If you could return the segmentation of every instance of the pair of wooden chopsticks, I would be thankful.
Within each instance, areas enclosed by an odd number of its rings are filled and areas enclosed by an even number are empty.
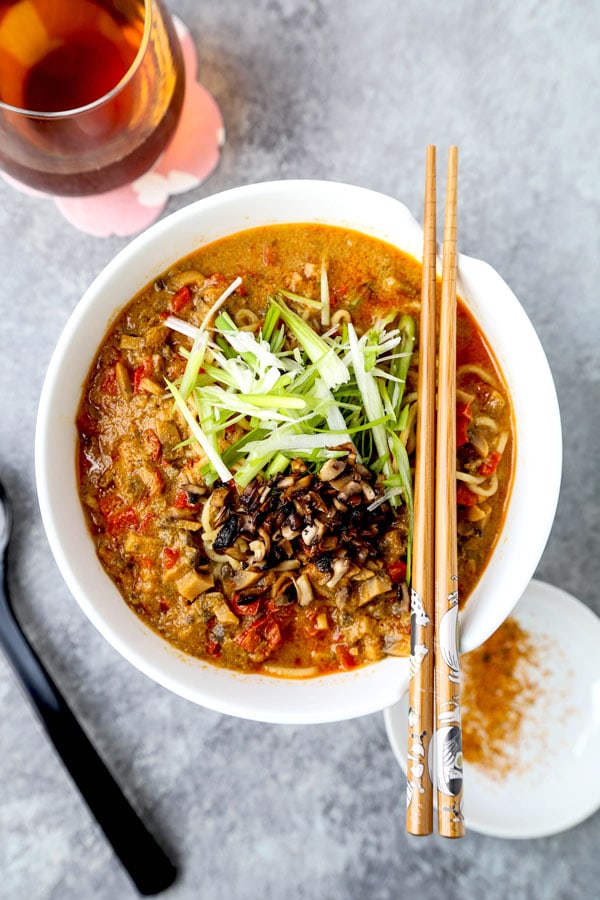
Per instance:
[[[439,340],[437,414],[436,404],[436,147],[427,147],[422,290],[420,326],[417,435],[411,599],[411,654],[410,661],[406,830],[413,835],[431,834],[433,827],[433,788],[430,770],[435,769],[439,835],[458,838],[465,833],[462,811],[462,752],[458,640],[458,602],[456,508],[456,272],[457,147],[449,148],[443,245]]]

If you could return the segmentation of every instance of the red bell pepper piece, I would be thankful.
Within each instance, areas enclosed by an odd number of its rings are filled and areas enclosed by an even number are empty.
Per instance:
[[[472,419],[471,401],[458,401],[456,407],[456,446],[459,447],[469,442],[468,430],[468,426]]]
[[[99,508],[103,516],[108,519],[109,517],[122,502],[120,498],[114,493],[109,493],[99,498],[98,503]]]
[[[330,304],[333,308],[337,307],[340,303],[344,302],[348,292],[348,286],[336,286],[331,288],[330,295]]]
[[[163,565],[166,570],[172,569],[176,564],[180,557],[180,550],[168,547],[163,548]]]
[[[175,508],[179,509],[196,510],[199,505],[199,501],[195,502],[190,500],[186,492],[182,490],[178,490],[175,495],[172,505]]]
[[[146,534],[150,526],[156,517],[154,513],[150,512],[144,516],[139,529],[141,533]]]
[[[234,592],[231,597],[230,601],[230,605],[233,611],[236,615],[247,616],[254,616],[258,614],[262,597],[259,597],[251,603],[245,604],[240,604],[238,600],[240,596],[240,592]]]
[[[133,383],[134,393],[140,393],[140,385],[143,378],[150,377],[153,373],[153,366],[151,357],[147,357],[134,371],[133,378]]]
[[[262,641],[266,642],[269,653],[273,651],[281,642],[282,638],[279,626],[272,616],[264,616],[250,624],[233,639],[247,652],[254,652]]]
[[[107,532],[112,535],[119,534],[126,530],[134,528],[139,528],[139,521],[136,511],[131,507],[127,507],[118,510],[110,515],[107,520]]]
[[[406,579],[407,567],[406,562],[399,560],[389,564],[387,567],[388,574],[393,584],[398,584],[402,582]]]
[[[282,640],[281,632],[278,624],[273,618],[269,618],[262,632],[264,637],[267,642],[269,652],[273,652],[280,644]]]
[[[139,528],[139,520],[136,511],[131,507],[125,507],[122,500],[117,493],[112,492],[105,495],[98,500],[98,506],[107,523],[106,528],[107,533],[114,535],[118,534],[130,528]]]
[[[465,507],[472,507],[478,504],[478,497],[471,491],[467,488],[465,484],[461,482],[458,486],[456,494],[457,505]]]
[[[220,657],[222,648],[220,643],[212,637],[212,630],[217,620],[213,617],[207,622],[206,643],[206,650],[208,654],[215,658]]]
[[[184,285],[170,298],[170,308],[173,313],[179,313],[186,306],[191,303],[192,299],[190,288],[186,285]]]
[[[211,637],[207,638],[206,649],[208,654],[215,658],[220,657],[221,653],[221,646],[216,640],[215,642]]]
[[[235,642],[248,652],[254,651],[257,647],[261,639],[260,630],[268,620],[268,616],[263,616],[250,624],[234,638]]]
[[[479,474],[486,477],[493,475],[496,471],[502,455],[499,451],[494,450],[489,453],[487,457],[482,463],[479,468]]]

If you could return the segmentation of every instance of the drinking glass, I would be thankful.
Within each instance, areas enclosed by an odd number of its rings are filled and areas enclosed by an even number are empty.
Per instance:
[[[104,192],[132,181],[148,170],[164,149],[177,126],[184,95],[184,71],[181,49],[172,21],[160,0],[0,0],[0,168],[22,183],[51,194],[78,196]]]

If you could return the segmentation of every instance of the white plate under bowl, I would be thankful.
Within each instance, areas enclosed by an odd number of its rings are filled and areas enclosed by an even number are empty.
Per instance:
[[[534,639],[543,668],[543,691],[524,719],[520,766],[502,780],[486,776],[481,768],[464,763],[464,811],[466,828],[486,835],[514,839],[536,838],[560,832],[581,822],[600,808],[600,619],[587,607],[565,591],[533,579],[511,615]],[[403,771],[407,769],[407,696],[384,712],[387,733],[394,753]]]

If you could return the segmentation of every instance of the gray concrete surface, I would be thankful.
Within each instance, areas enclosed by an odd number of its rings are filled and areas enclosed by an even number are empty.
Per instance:
[[[227,141],[220,167],[203,187],[170,202],[167,212],[186,202],[238,184],[283,177],[316,177],[353,182],[395,195],[421,216],[424,145],[457,143],[461,147],[460,249],[495,266],[515,291],[537,329],[555,375],[564,426],[564,478],[556,522],[536,576],[571,591],[599,613],[600,531],[598,462],[600,390],[598,286],[600,282],[599,83],[600,14],[596,0],[498,0],[494,5],[468,0],[446,5],[429,0],[262,0],[197,4],[191,0],[172,0],[170,7],[187,21],[199,49],[201,78],[218,99],[226,121]],[[0,182],[1,323],[0,328],[0,469],[17,505],[14,592],[27,632],[113,771],[181,867],[180,879],[167,895],[174,900],[383,900],[405,898],[565,900],[600,897],[600,815],[558,836],[532,841],[503,841],[471,833],[459,844],[437,838],[411,839],[404,834],[404,780],[391,755],[380,714],[334,726],[270,727],[224,717],[175,697],[132,668],[102,639],[72,600],[50,555],[37,508],[33,470],[34,425],[39,392],[51,350],[82,291],[125,240],[85,237],[64,221],[52,204],[19,195]],[[0,897],[12,900],[124,900],[136,894],[49,746],[6,663],[0,656]]]

